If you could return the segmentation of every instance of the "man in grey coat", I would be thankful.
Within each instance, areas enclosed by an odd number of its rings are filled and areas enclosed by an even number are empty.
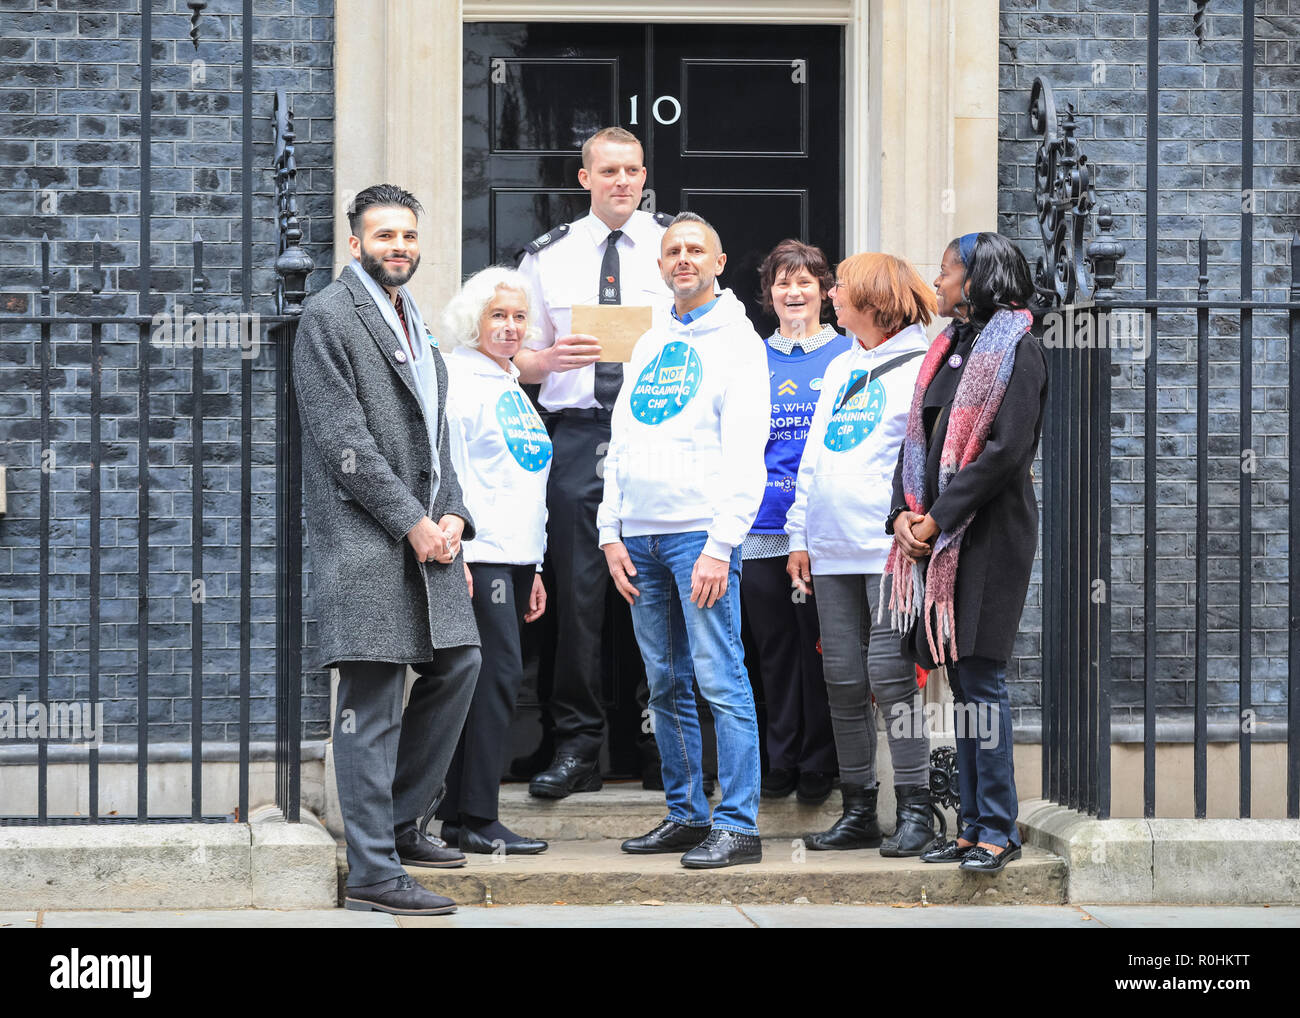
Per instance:
[[[384,184],[362,190],[350,212],[352,262],[335,281],[306,303],[294,348],[293,375],[302,430],[304,491],[320,639],[319,666],[340,669],[333,737],[335,768],[349,863],[346,908],[412,915],[455,912],[455,903],[415,884],[403,866],[464,866],[465,856],[423,833],[463,727],[480,666],[479,640],[465,578],[461,542],[475,534],[450,457],[445,412],[448,373],[405,284],[419,264],[416,199],[401,188]],[[403,712],[403,697],[408,664],[419,674]]]

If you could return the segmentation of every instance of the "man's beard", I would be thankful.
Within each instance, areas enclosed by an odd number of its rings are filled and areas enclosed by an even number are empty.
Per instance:
[[[403,273],[393,273],[385,269],[382,260],[369,254],[362,243],[360,261],[363,268],[379,285],[394,287],[403,285],[411,278],[419,264],[419,255],[414,256],[410,261],[409,269]]]

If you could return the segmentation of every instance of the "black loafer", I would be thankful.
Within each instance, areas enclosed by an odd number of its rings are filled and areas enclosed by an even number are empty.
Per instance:
[[[960,864],[960,869],[974,872],[991,873],[998,873],[1011,861],[1021,856],[1021,848],[1009,846],[1001,852],[995,855],[986,849],[977,845],[969,851]]]
[[[445,915],[455,913],[457,909],[456,903],[450,899],[435,894],[418,885],[407,875],[403,875],[391,889],[376,891],[366,887],[348,888],[345,895],[345,909],[356,911],[375,911],[398,915]]]
[[[710,827],[689,827],[666,819],[644,836],[624,841],[621,846],[623,851],[632,854],[652,854],[677,852],[700,845],[710,834]]]
[[[569,754],[559,754],[548,769],[534,776],[529,785],[529,794],[535,797],[555,799],[563,798],[575,792],[599,791],[603,786],[598,760],[585,760]]]
[[[955,838],[946,842],[938,843],[920,855],[921,861],[927,863],[953,863],[962,861],[972,850],[976,846],[972,845],[965,846],[959,845]]]
[[[835,775],[828,772],[809,771],[799,773],[796,794],[797,801],[805,804],[816,805],[825,802],[831,792]]]
[[[798,772],[792,768],[772,768],[762,777],[761,794],[763,798],[783,798],[794,792],[798,781]]]
[[[456,822],[444,821],[440,833],[441,840],[450,847],[455,848],[459,848],[459,840],[460,824]]]
[[[456,868],[466,865],[466,857],[459,851],[450,847],[440,838],[429,837],[413,829],[396,839],[395,845],[398,856],[403,865],[442,868]]]
[[[734,865],[762,862],[761,840],[758,836],[717,829],[711,831],[702,843],[681,856],[681,864],[687,868],[720,868]]]
[[[490,840],[481,834],[468,827],[461,827],[459,834],[459,844],[461,849],[466,852],[491,855],[503,852],[507,855],[538,854],[544,852],[549,847],[547,842],[539,839],[522,839],[512,842],[506,842],[502,840]]]

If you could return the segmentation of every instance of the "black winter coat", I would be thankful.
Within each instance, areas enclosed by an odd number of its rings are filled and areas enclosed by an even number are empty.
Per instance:
[[[945,360],[926,392],[923,417],[927,435],[926,500],[931,517],[945,531],[956,526],[971,513],[975,514],[963,537],[956,574],[955,621],[958,658],[976,656],[1005,661],[1010,658],[1020,623],[1037,546],[1038,510],[1031,471],[1041,432],[1048,383],[1046,360],[1039,340],[1029,331],[1019,341],[1011,377],[983,451],[970,463],[957,471],[940,498],[935,499],[940,454],[947,430],[948,413],[976,334],[969,326],[958,325],[948,355],[962,353],[962,364],[954,369]],[[925,668],[934,668],[922,621],[903,642],[903,653]],[[904,505],[901,448],[893,484],[893,506]]]

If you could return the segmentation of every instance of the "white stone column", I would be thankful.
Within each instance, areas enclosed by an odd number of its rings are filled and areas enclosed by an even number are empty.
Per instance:
[[[335,90],[336,100],[334,264],[336,273],[348,262],[346,208],[354,193],[371,184],[385,182],[405,187],[418,198],[426,210],[420,221],[421,264],[410,285],[427,323],[433,328],[445,303],[460,285],[461,226],[462,21],[460,0],[384,0],[337,0],[335,23]]]

